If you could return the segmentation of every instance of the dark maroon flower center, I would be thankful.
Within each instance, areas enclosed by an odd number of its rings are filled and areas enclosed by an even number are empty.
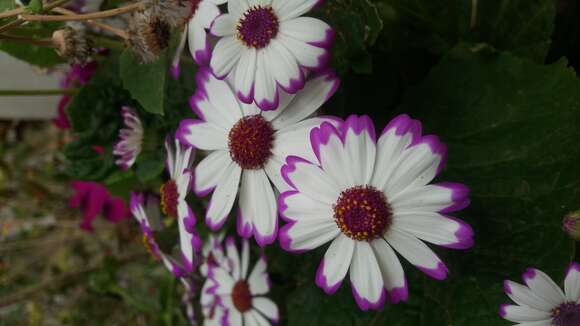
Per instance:
[[[274,130],[269,122],[260,115],[254,115],[245,117],[238,121],[232,128],[229,133],[229,140],[228,144],[231,158],[244,169],[258,169],[262,168],[270,157],[274,139]]]
[[[160,192],[161,196],[161,207],[164,214],[170,217],[177,217],[178,214],[177,210],[179,194],[178,191],[177,186],[174,180],[170,180],[161,186]]]
[[[249,286],[247,282],[243,280],[240,280],[234,285],[232,293],[232,300],[233,304],[237,310],[243,313],[251,309],[252,305],[252,296],[250,292]]]
[[[570,302],[564,303],[552,310],[552,324],[555,326],[575,326],[580,325],[580,304]]]
[[[359,241],[369,241],[381,236],[391,224],[392,216],[392,211],[383,193],[370,186],[357,186],[346,190],[341,193],[334,207],[333,205],[335,222],[343,233],[352,239]]]
[[[247,10],[239,21],[237,27],[237,36],[247,47],[259,49],[266,47],[272,38],[276,37],[279,29],[279,21],[271,6],[262,6],[258,5],[252,7]]]

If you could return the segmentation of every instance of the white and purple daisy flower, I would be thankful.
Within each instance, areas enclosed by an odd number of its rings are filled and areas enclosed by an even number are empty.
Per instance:
[[[233,82],[236,94],[241,101],[248,104],[254,102],[263,110],[272,110],[278,108],[280,99],[280,88],[286,92],[293,94],[302,89],[305,83],[305,70],[319,70],[328,64],[329,52],[334,36],[332,28],[321,20],[309,17],[300,17],[321,2],[321,0],[268,0],[252,1],[228,0],[228,13],[217,17],[210,28],[211,34],[220,37],[213,51],[210,66],[214,75],[220,79],[228,77]]]
[[[293,156],[288,157],[282,169],[283,177],[292,189],[282,194],[279,199],[280,215],[289,223],[282,227],[279,234],[281,246],[288,251],[302,252],[314,249],[326,243],[331,243],[317,271],[316,284],[330,294],[336,291],[349,270],[353,294],[360,308],[364,310],[381,308],[386,300],[392,303],[408,300],[408,288],[404,272],[396,252],[431,277],[440,280],[446,278],[448,271],[443,262],[423,241],[450,248],[461,249],[472,247],[473,233],[469,225],[445,214],[466,207],[469,203],[467,186],[455,183],[429,184],[444,166],[447,148],[435,135],[421,136],[421,123],[402,114],[388,124],[377,141],[372,121],[366,116],[359,117],[352,115],[338,128],[327,122],[311,131],[310,138],[314,160]]]
[[[568,269],[564,283],[564,293],[560,288],[550,277],[538,269],[530,268],[523,274],[524,285],[507,280],[504,283],[504,289],[509,298],[515,302],[515,305],[501,305],[499,313],[503,318],[521,325],[530,326],[567,326],[580,325],[580,264],[573,262]]]
[[[226,249],[231,268],[226,268],[219,266],[210,269],[210,278],[216,286],[209,291],[217,296],[218,302],[228,311],[225,315],[226,322],[221,325],[243,326],[252,326],[271,325],[270,321],[277,323],[279,319],[279,311],[277,305],[271,300],[265,296],[269,291],[271,286],[267,271],[266,257],[262,256],[258,261],[250,273],[249,268],[250,253],[248,241],[243,239],[241,258],[238,252],[234,239],[230,236],[226,241]]]
[[[125,128],[119,130],[119,136],[120,140],[113,146],[113,154],[119,158],[114,162],[124,170],[128,170],[135,162],[137,157],[141,152],[144,133],[143,126],[139,117],[134,109],[126,106],[123,106],[121,110]]]
[[[218,235],[210,234],[207,240],[204,244],[202,250],[202,256],[203,260],[200,265],[200,272],[202,276],[207,277],[209,270],[211,266],[220,265],[225,265],[227,259],[224,253],[222,246],[222,242],[225,235],[222,233]]]
[[[170,138],[168,138],[165,144],[167,152],[167,160],[166,162],[169,173],[170,179],[162,185],[160,190],[161,198],[161,208],[163,213],[169,217],[177,218],[178,222],[181,247],[185,263],[188,271],[192,271],[195,257],[195,253],[201,249],[201,241],[195,232],[196,217],[187,203],[185,199],[188,193],[192,176],[191,166],[193,162],[194,151],[191,146],[185,146],[180,143],[178,139],[174,139],[176,145],[172,146]]]
[[[217,286],[213,280],[208,277],[211,269],[219,267],[231,272],[231,264],[224,252],[222,244],[224,233],[217,236],[210,235],[202,250],[203,261],[200,267],[200,274],[207,278],[203,286],[200,298],[200,302],[204,319],[204,326],[216,326],[225,324],[227,320],[228,311],[221,305],[215,293]]]
[[[340,82],[333,73],[327,72],[309,80],[303,90],[295,95],[282,94],[280,110],[274,111],[261,111],[253,104],[247,105],[238,101],[229,85],[211,75],[207,69],[200,69],[197,78],[197,92],[191,99],[190,103],[200,120],[183,120],[177,133],[180,141],[211,152],[195,169],[194,190],[200,196],[204,196],[213,191],[213,195],[207,209],[206,220],[211,229],[216,230],[222,227],[234,204],[239,187],[239,211],[237,225],[238,233],[243,237],[247,238],[253,235],[260,246],[271,244],[276,238],[278,225],[276,196],[270,181],[280,191],[288,189],[280,174],[280,169],[286,157],[291,154],[298,154],[313,160],[314,156],[308,147],[309,130],[325,121],[335,121],[324,117],[306,119],[333,95]]]
[[[214,19],[220,15],[219,5],[223,4],[228,0],[188,0],[190,3],[191,12],[184,30],[177,50],[171,66],[171,73],[174,78],[178,78],[179,72],[180,58],[187,42],[189,47],[190,52],[197,65],[204,66],[208,64],[211,56],[211,48],[206,29],[209,29]]]

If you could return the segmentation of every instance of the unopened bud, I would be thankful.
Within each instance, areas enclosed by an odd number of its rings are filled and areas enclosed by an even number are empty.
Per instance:
[[[56,52],[62,57],[68,60],[69,62],[81,64],[87,61],[92,52],[91,42],[87,38],[84,28],[75,28],[68,26],[63,29],[56,30],[52,35],[52,39]]]
[[[563,221],[562,229],[572,238],[578,241],[580,241],[580,210],[567,214],[564,218]]]

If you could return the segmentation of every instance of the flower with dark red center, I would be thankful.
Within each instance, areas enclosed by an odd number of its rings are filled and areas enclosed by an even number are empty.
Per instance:
[[[244,319],[244,326],[253,326],[268,325],[279,320],[279,313],[277,305],[271,300],[265,296],[270,291],[270,285],[265,257],[261,257],[251,271],[249,267],[250,253],[248,241],[243,239],[241,254],[241,258],[233,238],[229,237],[226,241],[228,264],[223,264],[210,268],[209,278],[204,285],[210,295],[213,295],[216,302],[221,302],[228,313],[222,321],[221,325],[241,325]],[[202,296],[202,305],[210,300]],[[212,313],[209,308],[207,313]]]
[[[178,208],[177,208],[179,197],[177,186],[174,180],[169,180],[160,187],[161,200],[161,207],[164,214],[170,217],[178,217]]]
[[[271,6],[254,6],[249,8],[238,22],[237,27],[237,36],[247,47],[252,48],[261,49],[267,46],[272,38],[276,37],[279,27],[279,21]]]
[[[469,225],[445,214],[469,205],[468,190],[464,185],[454,183],[430,184],[444,164],[446,148],[434,135],[422,136],[420,123],[403,114],[392,120],[377,139],[373,123],[368,116],[352,116],[338,126],[325,122],[310,131],[310,149],[314,159],[300,155],[287,157],[280,173],[291,190],[282,193],[279,199],[279,215],[288,222],[278,233],[282,249],[295,252],[308,251],[330,242],[329,246],[316,274],[316,284],[328,293],[334,293],[349,272],[355,301],[362,310],[380,309],[388,299],[392,304],[409,299],[407,283],[403,269],[395,251],[432,278],[440,280],[446,278],[448,271],[441,259],[422,241],[455,249],[469,248],[473,243],[473,233]]]
[[[352,239],[359,241],[368,241],[373,240],[381,236],[386,230],[390,224],[392,216],[391,209],[383,193],[370,186],[357,186],[343,191],[334,207],[334,214],[335,222],[343,233]]]
[[[251,309],[252,307],[252,296],[247,282],[243,280],[239,280],[233,287],[231,296],[234,307],[240,312],[243,313]]]
[[[564,291],[547,275],[538,269],[530,268],[523,274],[524,285],[507,280],[504,283],[504,289],[506,293],[515,303],[515,305],[500,305],[500,316],[519,325],[528,324],[533,325],[570,326],[580,325],[580,264],[573,262],[568,268],[564,282]]]
[[[203,196],[215,191],[206,212],[206,222],[213,231],[222,228],[238,197],[240,212],[237,225],[238,234],[246,238],[254,236],[260,246],[271,244],[276,238],[278,225],[276,196],[272,184],[279,192],[289,189],[280,176],[280,170],[282,163],[288,155],[299,152],[309,159],[315,159],[314,154],[309,154],[306,147],[311,129],[326,121],[333,123],[338,123],[335,118],[323,117],[308,118],[335,92],[339,81],[331,71],[309,80],[301,92],[286,97],[283,106],[278,111],[264,112],[254,105],[241,104],[226,81],[218,80],[206,69],[201,68],[197,75],[197,90],[190,103],[198,119],[182,121],[177,133],[182,142],[210,152],[207,157],[198,164],[195,170],[194,189],[198,195]]]
[[[219,38],[213,50],[210,62],[211,71],[219,79],[227,78],[234,83],[235,93],[241,101],[248,104],[255,103],[261,110],[277,110],[281,102],[281,91],[294,95],[305,86],[307,70],[323,71],[329,60],[330,49],[334,36],[332,28],[321,20],[309,17],[301,17],[317,4],[319,0],[274,0],[262,3],[249,1],[229,0],[228,13],[218,16],[211,26],[211,33]]]
[[[274,139],[274,131],[270,123],[260,115],[247,116],[239,120],[231,129],[228,136],[228,145],[232,160],[239,164],[244,169],[258,169],[263,168],[267,161],[272,155],[271,151]]]

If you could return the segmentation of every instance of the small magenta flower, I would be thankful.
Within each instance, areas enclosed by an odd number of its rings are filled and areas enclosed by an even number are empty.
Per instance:
[[[511,300],[515,302],[515,305],[501,305],[499,312],[500,316],[519,325],[550,326],[571,326],[580,325],[580,264],[573,262],[569,267],[566,274],[564,284],[564,293],[560,288],[550,277],[538,269],[530,268],[523,274],[524,285],[507,280],[503,283],[505,292]]]
[[[210,268],[210,278],[214,286],[208,289],[209,293],[214,295],[227,311],[222,316],[226,322],[220,325],[239,325],[252,326],[271,325],[270,321],[277,323],[280,317],[277,305],[270,299],[265,296],[270,290],[271,285],[267,271],[266,257],[262,256],[250,272],[249,267],[250,254],[248,241],[243,239],[241,258],[238,252],[234,239],[231,237],[226,240],[226,248],[230,266],[218,266]]]
[[[141,152],[144,133],[144,130],[140,119],[135,110],[129,107],[122,107],[121,111],[125,127],[119,131],[119,141],[114,145],[113,154],[119,158],[114,162],[124,170],[128,170],[135,162],[137,157]]]
[[[239,102],[230,86],[224,81],[216,79],[207,69],[201,68],[197,76],[197,90],[190,103],[198,118],[197,120],[183,120],[177,133],[180,140],[184,143],[209,152],[208,156],[199,163],[195,169],[194,190],[201,197],[213,192],[206,214],[206,222],[213,231],[217,230],[223,226],[233,207],[239,192],[239,212],[237,222],[238,233],[246,239],[253,235],[260,246],[271,244],[276,238],[278,226],[277,203],[274,187],[280,191],[288,189],[280,174],[280,169],[287,155],[298,153],[310,159],[315,158],[307,145],[310,130],[326,120],[333,123],[334,119],[323,117],[311,117],[317,109],[333,95],[339,84],[338,78],[330,71],[310,79],[303,90],[294,95],[285,94],[282,98],[281,110],[264,112],[254,104],[244,104]]]
[[[382,308],[386,300],[392,303],[408,300],[407,280],[396,252],[429,276],[438,280],[446,279],[448,270],[444,263],[424,242],[455,249],[465,249],[473,246],[473,233],[470,225],[446,214],[462,209],[469,204],[467,187],[457,183],[445,183],[429,184],[441,170],[445,163],[447,149],[435,135],[421,135],[421,123],[404,115],[398,116],[389,123],[377,140],[373,123],[367,116],[358,117],[353,115],[338,127],[326,122],[309,133],[314,160],[295,156],[288,157],[281,171],[284,179],[291,188],[279,197],[279,210],[281,217],[290,223],[281,228],[279,237],[282,248],[294,252],[305,252],[331,242],[316,274],[316,284],[330,294],[336,292],[349,271],[353,295],[362,310]]]
[[[87,84],[93,76],[98,68],[97,62],[91,62],[84,64],[73,64],[60,83],[60,87],[64,89],[83,86]],[[63,95],[58,104],[58,108],[57,117],[53,121],[55,126],[60,129],[70,129],[70,123],[66,113],[66,109],[73,97],[69,95]]]
[[[254,102],[262,110],[274,110],[278,108],[281,100],[280,89],[293,95],[304,87],[308,70],[320,70],[327,65],[331,46],[334,38],[334,33],[331,27],[321,20],[309,17],[301,17],[322,1],[318,0],[284,0],[250,1],[228,0],[228,13],[215,18],[210,30],[211,34],[220,37],[213,51],[210,66],[213,74],[220,79],[228,78],[233,82],[235,93],[241,101],[248,104]]]
[[[562,227],[564,232],[566,232],[571,238],[575,240],[580,241],[580,211],[577,211],[567,214],[564,218]]]
[[[95,182],[87,182],[78,180],[73,181],[71,185],[75,192],[74,196],[69,199],[69,206],[72,208],[81,208],[83,212],[83,219],[80,226],[83,230],[90,232],[94,231],[92,224],[99,214],[103,214],[106,219],[112,223],[117,223],[129,215],[124,202],[121,198],[111,196],[105,186]]]

